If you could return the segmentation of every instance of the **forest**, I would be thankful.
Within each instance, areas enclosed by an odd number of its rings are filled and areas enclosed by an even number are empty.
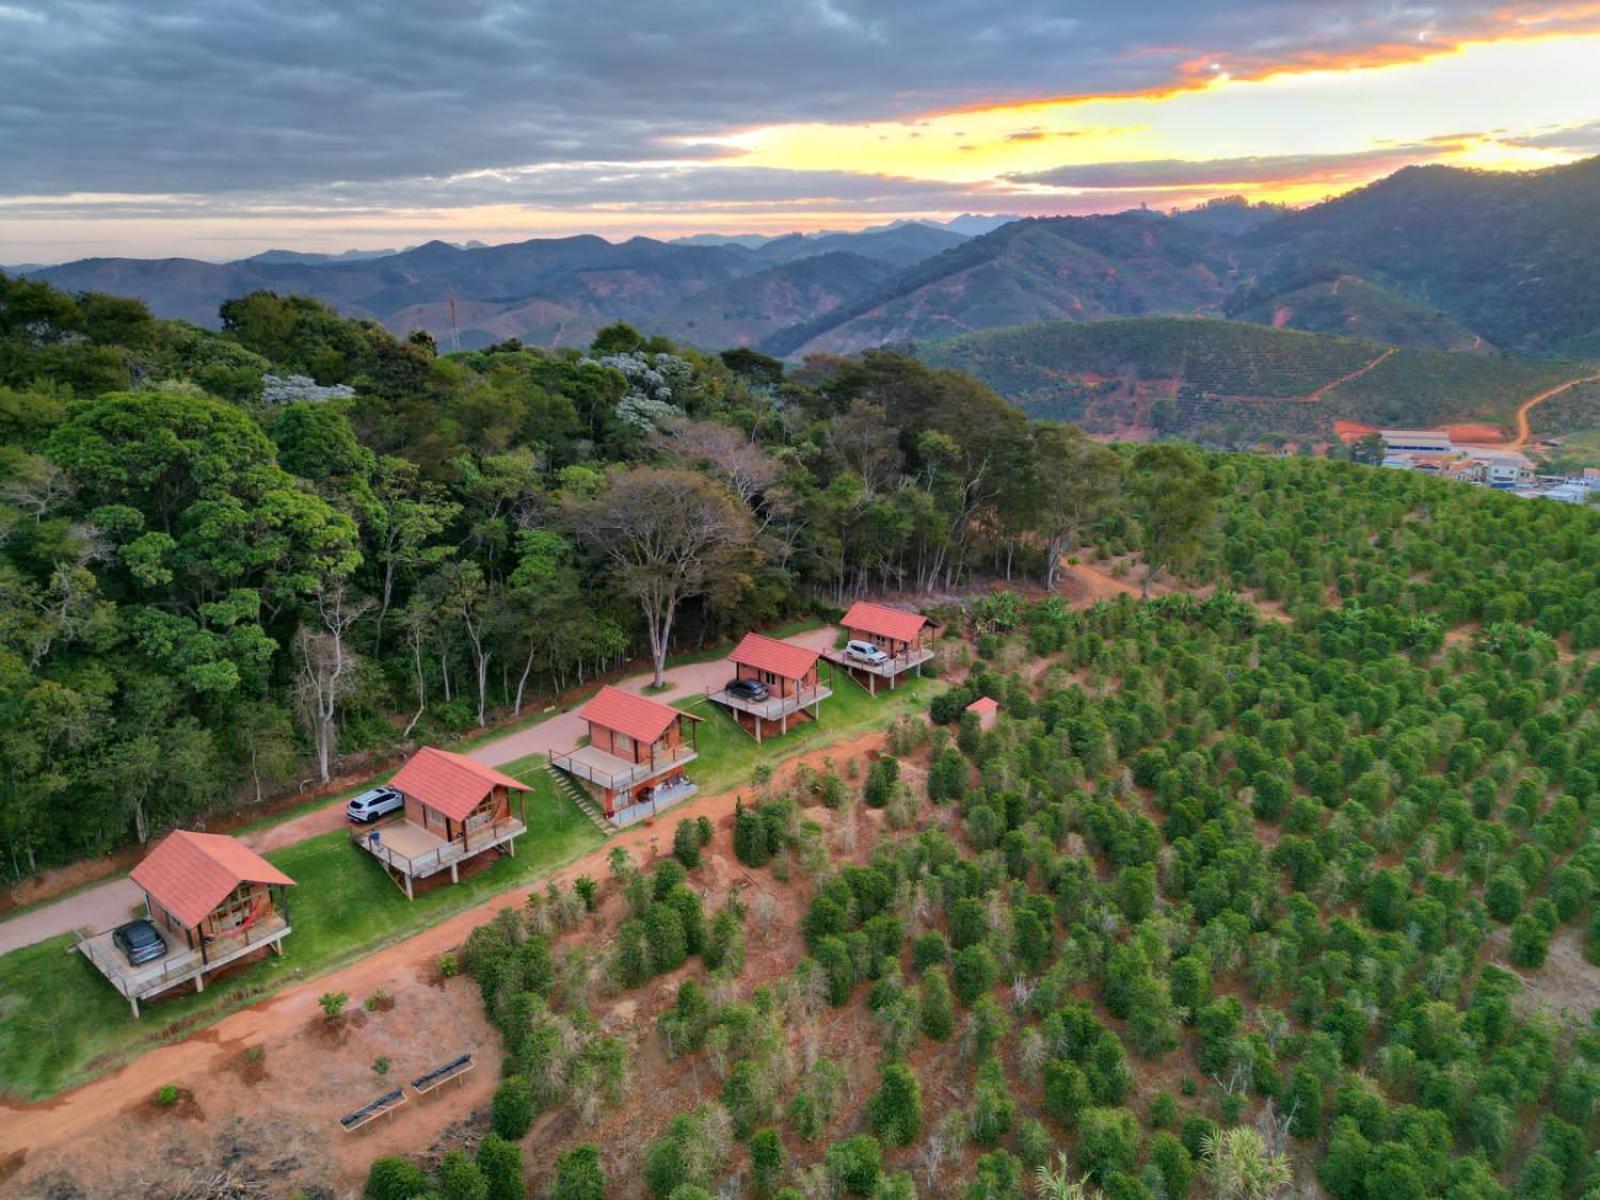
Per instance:
[[[374,323],[343,320],[315,301],[257,292],[225,303],[219,334],[153,317],[136,301],[0,278],[0,832],[6,872],[16,878],[372,763],[404,745],[457,736],[644,654],[655,662],[800,612],[830,611],[870,591],[951,589],[979,573],[1046,580],[1062,549],[1109,504],[1127,475],[1183,524],[1185,496],[1206,492],[1208,476],[1178,450],[1128,462],[1067,427],[1033,423],[974,380],[886,353],[817,361],[798,371],[748,350],[708,356],[613,325],[585,351],[500,346],[443,357],[424,333],[399,341]]]
[[[929,726],[904,719],[869,763],[834,762],[756,787],[725,833],[688,820],[653,865],[614,850],[607,876],[551,888],[474,931],[448,966],[471,976],[505,1042],[507,1061],[476,1155],[453,1149],[433,1173],[401,1155],[374,1162],[367,1196],[523,1196],[524,1175],[554,1200],[704,1196],[1128,1200],[1329,1196],[1342,1200],[1552,1200],[1600,1195],[1595,1159],[1600,1047],[1592,1006],[1600,937],[1593,813],[1600,787],[1597,515],[1329,461],[1216,456],[1225,496],[1196,553],[1172,562],[1184,586],[1144,602],[1129,594],[1084,609],[1000,591],[973,606],[959,633],[973,657],[961,683],[933,699]],[[1137,503],[1105,514],[1088,536],[1111,564],[1132,544]],[[654,1026],[622,1038],[613,1014],[625,1007]],[[965,707],[980,695],[1000,701],[993,729]],[[667,1101],[631,1114],[624,1099],[642,1090]],[[754,883],[726,888],[730,855]]]

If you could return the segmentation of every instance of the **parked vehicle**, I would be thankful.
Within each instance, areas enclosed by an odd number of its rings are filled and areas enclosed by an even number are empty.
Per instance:
[[[353,798],[347,806],[347,814],[350,820],[359,823],[368,823],[380,817],[404,809],[404,799],[401,793],[392,787],[382,786],[365,792]]]
[[[890,662],[890,656],[879,646],[873,642],[860,640],[849,640],[846,646],[846,652],[847,656],[870,665],[880,666]]]
[[[130,965],[137,966],[163,958],[168,952],[167,943],[155,925],[149,919],[139,919],[115,928],[112,938],[113,942],[129,961]]]
[[[726,685],[725,689],[729,696],[750,701],[758,701],[765,700],[769,694],[768,686],[759,680],[746,678],[732,680]]]

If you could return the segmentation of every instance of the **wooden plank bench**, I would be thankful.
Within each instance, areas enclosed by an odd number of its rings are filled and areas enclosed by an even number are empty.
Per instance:
[[[407,1098],[402,1089],[397,1088],[378,1097],[361,1108],[340,1118],[339,1122],[345,1133],[353,1132],[384,1115],[389,1114],[406,1102]]]
[[[410,1081],[411,1088],[421,1096],[454,1079],[460,1079],[475,1066],[473,1053],[468,1052],[435,1068],[431,1071]]]

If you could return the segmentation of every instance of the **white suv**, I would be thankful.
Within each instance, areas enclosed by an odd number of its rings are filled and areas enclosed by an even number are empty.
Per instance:
[[[889,655],[878,645],[870,641],[850,640],[846,646],[846,654],[850,657],[874,666],[881,666],[889,661]]]
[[[350,820],[360,823],[367,823],[387,814],[401,810],[405,806],[402,794],[392,787],[382,786],[365,792],[351,799],[347,806],[347,814]]]

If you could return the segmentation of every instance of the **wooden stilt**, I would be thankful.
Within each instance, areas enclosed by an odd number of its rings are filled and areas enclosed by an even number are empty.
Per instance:
[[[404,874],[404,889],[409,901],[414,899],[413,884],[412,877],[408,874]]]

